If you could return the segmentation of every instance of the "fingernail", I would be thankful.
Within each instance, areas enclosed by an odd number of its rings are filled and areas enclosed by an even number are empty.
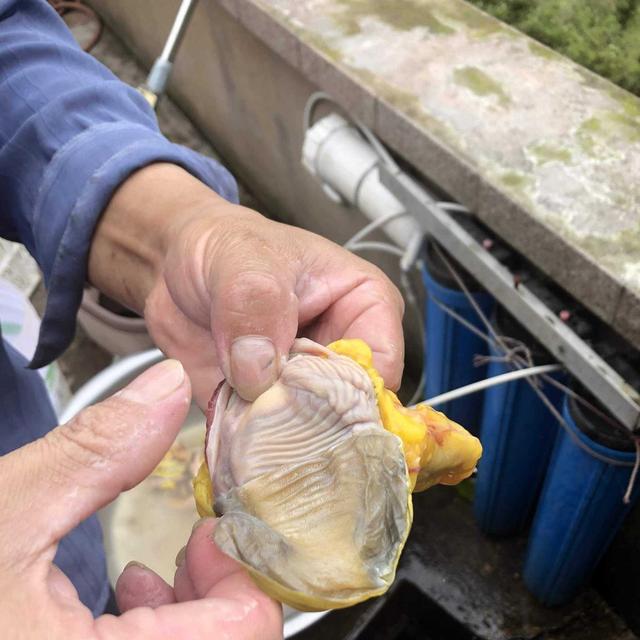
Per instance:
[[[230,356],[231,384],[243,398],[250,401],[254,400],[275,382],[279,373],[279,366],[275,346],[270,339],[259,336],[246,336],[237,339],[232,343]]]
[[[137,561],[129,561],[125,567],[124,566],[123,572],[127,570],[128,568],[133,567],[134,567],[148,571],[150,571],[149,567],[148,567],[142,563]]]
[[[121,391],[118,395],[126,399],[139,403],[151,405],[168,397],[182,385],[185,375],[184,369],[179,361],[170,359],[156,365],[146,371]]]
[[[176,556],[175,561],[175,563],[176,567],[180,567],[183,563],[185,559],[186,555],[186,546],[183,546],[180,550]]]

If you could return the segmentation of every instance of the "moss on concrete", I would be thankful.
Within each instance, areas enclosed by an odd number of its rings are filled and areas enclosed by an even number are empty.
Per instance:
[[[623,136],[628,140],[632,142],[636,142],[640,141],[640,125],[637,120],[623,113],[610,111],[604,114],[603,118],[610,128],[607,130],[612,133],[619,134]]]
[[[479,68],[470,66],[467,66],[454,70],[454,81],[458,84],[467,88],[477,95],[482,96],[487,96],[492,95],[497,97],[501,105],[507,105],[510,101],[509,97],[499,83]]]
[[[584,121],[580,126],[579,131],[592,135],[601,133],[603,129],[601,120],[596,117],[591,117]]]
[[[597,144],[596,137],[600,132],[601,128],[600,121],[594,117],[586,120],[580,124],[576,131],[575,136],[576,141],[580,149],[587,155],[594,158],[596,155],[595,148]]]
[[[571,153],[568,149],[555,146],[550,144],[541,143],[532,146],[528,148],[529,153],[532,155],[538,164],[545,164],[549,162],[557,162],[566,163],[570,162],[572,157]]]
[[[531,53],[539,57],[546,59],[558,59],[559,57],[558,53],[549,48],[544,46],[539,43],[531,40],[528,44],[529,49]]]
[[[513,189],[518,190],[526,187],[529,182],[529,177],[523,174],[515,172],[506,172],[500,176],[500,180],[504,185]]]
[[[407,31],[420,26],[435,34],[446,34],[453,33],[454,29],[442,21],[433,10],[416,0],[404,0],[397,2],[386,0],[338,0],[338,4],[342,6],[342,11],[334,16],[346,33],[352,35],[360,32],[359,20],[367,16],[373,16],[386,23],[398,30]]]
[[[506,27],[503,23],[491,16],[478,11],[461,0],[444,0],[441,7],[442,13],[456,23],[463,24],[475,37],[482,37],[500,32],[509,37],[514,31]]]
[[[630,142],[640,142],[640,121],[624,112],[610,111],[604,111],[595,116],[586,119],[578,128],[576,132],[576,139],[583,150],[593,156],[594,149],[598,143],[605,144],[613,137],[621,137]]]

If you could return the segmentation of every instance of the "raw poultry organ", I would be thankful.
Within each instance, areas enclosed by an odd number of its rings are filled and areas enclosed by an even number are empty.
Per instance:
[[[482,452],[479,441],[457,424],[425,405],[405,409],[372,366],[372,350],[361,340],[341,340],[325,347],[303,338],[295,343],[277,382],[252,403],[246,402],[225,382],[218,387],[209,405],[204,462],[193,485],[199,514],[222,516],[213,535],[217,546],[244,565],[263,590],[283,602],[303,611],[345,607],[386,592],[394,580],[396,567],[412,523],[412,491],[421,491],[437,483],[454,484],[471,475]]]

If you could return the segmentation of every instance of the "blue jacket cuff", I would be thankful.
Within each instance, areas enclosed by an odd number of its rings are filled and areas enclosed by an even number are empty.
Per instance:
[[[87,274],[88,253],[93,232],[100,216],[117,187],[138,169],[156,162],[169,162],[180,166],[230,201],[238,202],[237,187],[231,174],[218,163],[181,146],[170,143],[160,134],[140,125],[109,123],[92,127],[76,137],[55,154],[45,173],[34,213],[34,238],[48,290],[48,295],[37,348],[30,364],[30,368],[40,368],[56,358],[72,341],[75,331],[75,320]]]

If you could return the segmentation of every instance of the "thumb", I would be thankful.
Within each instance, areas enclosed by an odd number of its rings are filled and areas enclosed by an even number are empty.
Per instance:
[[[280,372],[282,360],[288,353],[298,330],[298,300],[295,294],[295,277],[286,263],[270,249],[261,244],[253,251],[245,246],[241,252],[226,252],[225,260],[219,261],[218,266],[212,276],[211,291],[211,319],[213,336],[221,369],[228,381],[244,399],[252,401],[275,382]]]
[[[0,462],[0,484],[4,515],[0,520],[0,548],[13,552],[24,550],[24,556],[35,556],[49,548],[80,522],[125,491],[136,485],[150,473],[172,443],[187,413],[190,399],[190,384],[179,361],[168,360],[151,368],[114,396],[81,412],[67,424],[56,428],[44,437],[4,457]]]

